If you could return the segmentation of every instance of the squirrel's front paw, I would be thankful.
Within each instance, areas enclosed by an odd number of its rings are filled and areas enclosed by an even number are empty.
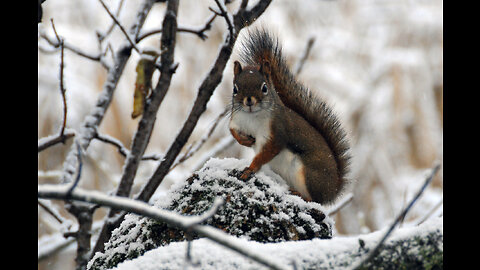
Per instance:
[[[240,144],[248,147],[252,146],[255,142],[255,138],[249,135],[243,135],[243,134],[239,136],[238,141]]]
[[[253,145],[255,143],[255,139],[253,136],[244,134],[244,133],[237,131],[234,129],[230,129],[231,133],[235,139],[236,139],[239,144],[249,147]]]
[[[247,180],[254,172],[253,170],[248,167],[246,167],[243,171],[241,175],[240,174],[240,179],[243,180]]]

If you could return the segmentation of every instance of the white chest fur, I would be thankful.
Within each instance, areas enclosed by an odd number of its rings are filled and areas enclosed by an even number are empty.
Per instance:
[[[245,134],[255,137],[255,143],[253,147],[255,154],[259,153],[265,143],[271,134],[270,129],[270,112],[266,110],[255,113],[249,113],[242,111],[238,111],[232,115],[230,122],[229,127]],[[303,163],[298,155],[296,155],[287,149],[283,149],[278,155],[273,158],[268,164],[273,171],[281,176],[286,181],[288,185],[292,187],[299,192],[306,198],[310,198],[305,182],[305,176]]]
[[[252,135],[255,139],[255,143],[253,147],[256,154],[260,151],[267,140],[271,134],[270,129],[270,112],[267,110],[262,110],[258,112],[254,113],[249,113],[241,110],[234,113],[231,118],[229,126],[239,132],[241,132],[247,135]]]
[[[305,181],[305,175],[304,166],[299,156],[293,153],[285,148],[274,158],[268,164],[273,171],[281,176],[287,183],[291,187],[302,194],[305,198],[312,199],[307,189]]]

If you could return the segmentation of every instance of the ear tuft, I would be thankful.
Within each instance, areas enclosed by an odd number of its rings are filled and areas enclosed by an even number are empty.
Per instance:
[[[265,75],[270,75],[271,69],[270,62],[266,60],[264,60],[261,66],[259,71]]]
[[[242,72],[242,68],[241,64],[237,61],[234,61],[234,75],[236,76],[240,73]]]

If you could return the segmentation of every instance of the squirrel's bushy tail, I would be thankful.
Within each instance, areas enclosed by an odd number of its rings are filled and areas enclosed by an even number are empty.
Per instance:
[[[267,61],[271,64],[271,79],[278,94],[284,104],[305,118],[323,136],[334,156],[337,166],[338,174],[341,180],[342,190],[346,182],[346,177],[350,160],[349,147],[345,132],[342,128],[338,119],[330,107],[323,101],[312,93],[309,89],[297,82],[294,76],[290,71],[282,54],[282,49],[277,39],[270,33],[266,30],[261,28],[250,29],[243,41],[240,53],[241,60],[247,65],[254,66],[258,66]]]

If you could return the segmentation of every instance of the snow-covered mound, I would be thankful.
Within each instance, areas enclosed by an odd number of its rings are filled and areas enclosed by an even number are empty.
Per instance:
[[[291,269],[315,269],[319,270],[336,269],[351,269],[352,265],[365,257],[367,253],[374,248],[385,232],[387,228],[376,232],[352,237],[336,237],[332,239],[316,239],[301,241],[292,241],[277,243],[261,243],[241,239],[246,247],[255,252],[271,258]],[[443,218],[433,218],[420,226],[400,228],[394,231],[373,261],[365,265],[362,269],[443,269]],[[200,269],[205,270],[228,269],[267,269],[267,268],[235,252],[206,239],[198,239],[191,242],[190,261],[186,259],[187,242],[178,242],[149,251],[139,258],[119,264],[116,270],[149,270],[172,269]],[[294,262],[297,268],[292,267]]]
[[[325,213],[325,209],[319,204],[312,202],[306,202],[298,196],[290,194],[288,187],[272,172],[267,169],[254,175],[245,181],[237,179],[241,172],[248,164],[248,160],[226,159],[210,159],[204,167],[185,181],[175,184],[166,195],[155,202],[157,207],[188,215],[199,215],[210,209],[216,197],[223,198],[224,204],[215,215],[204,223],[220,229],[230,234],[246,240],[263,243],[313,239],[317,238],[328,239],[332,237],[333,222]],[[149,250],[175,242],[184,241],[186,237],[185,232],[169,226],[165,223],[134,215],[127,215],[120,227],[113,232],[112,237],[105,245],[105,252],[96,254],[89,264],[87,269],[107,269],[115,266],[120,262],[138,257]],[[198,235],[192,234],[190,239],[197,239]]]

